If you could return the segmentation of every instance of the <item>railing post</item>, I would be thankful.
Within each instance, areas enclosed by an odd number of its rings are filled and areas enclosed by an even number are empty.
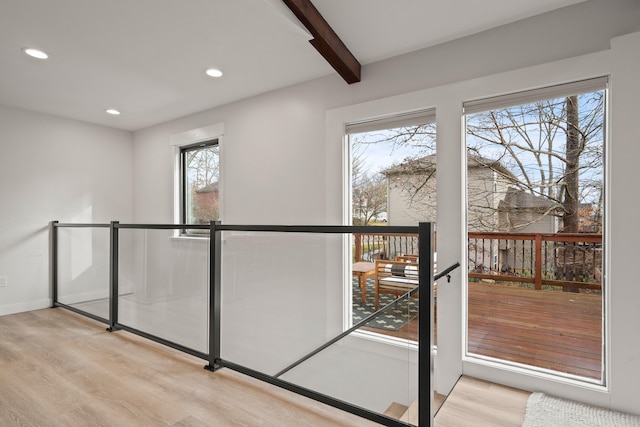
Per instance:
[[[542,243],[543,245],[542,235],[538,233],[535,237],[535,280],[534,285],[536,290],[542,290]]]
[[[221,367],[217,363],[220,358],[221,352],[220,341],[221,321],[221,231],[216,228],[222,223],[219,221],[210,221],[210,243],[209,276],[209,350],[208,365],[204,368],[213,372]]]
[[[419,227],[418,242],[420,255],[419,262],[419,314],[420,322],[418,334],[419,345],[418,354],[418,425],[422,427],[433,426],[433,375],[434,371],[433,350],[433,331],[434,327],[433,310],[433,227],[432,223],[420,222]]]
[[[110,224],[110,266],[109,281],[110,285],[109,314],[109,326],[106,331],[113,332],[119,329],[117,326],[118,322],[118,300],[119,296],[118,283],[119,270],[118,259],[119,256],[118,221],[112,221]]]
[[[358,233],[356,233],[355,235],[354,233],[355,243],[355,255],[354,262],[357,262],[362,261],[362,235]]]
[[[58,300],[58,231],[56,225],[59,221],[51,221],[49,224],[49,278],[52,297],[52,303],[51,308],[56,307]]]

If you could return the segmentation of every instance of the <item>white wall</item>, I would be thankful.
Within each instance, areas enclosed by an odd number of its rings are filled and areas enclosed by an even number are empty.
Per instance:
[[[487,96],[614,71],[612,87],[612,112],[617,117],[612,124],[612,156],[612,184],[633,173],[637,155],[632,140],[633,118],[626,115],[635,103],[634,71],[620,72],[625,66],[637,70],[637,59],[629,53],[635,41],[631,39],[617,55],[602,54],[595,59],[587,54],[607,50],[613,37],[640,30],[640,3],[634,0],[590,1],[445,44],[363,67],[362,82],[348,87],[336,75],[293,86],[136,132],[134,136],[134,221],[139,222],[169,222],[173,220],[173,156],[169,142],[171,135],[223,122],[225,131],[222,153],[222,221],[229,224],[338,224],[343,220],[343,150],[339,118],[363,119],[413,108],[437,107],[438,129],[438,209],[447,215],[439,215],[439,233],[438,258],[445,265],[464,259],[464,161],[461,126],[461,102],[475,96]],[[627,264],[617,260],[611,263],[612,292],[609,310],[612,324],[610,390],[576,392],[581,388],[552,382],[529,383],[523,375],[470,364],[462,365],[462,336],[439,337],[439,349],[451,356],[438,362],[442,372],[464,372],[496,378],[507,384],[535,387],[630,411],[638,411],[632,397],[638,395],[640,343],[637,338],[626,339],[640,325],[632,300],[639,301],[633,278],[633,256],[638,239],[618,227],[632,223],[633,210],[621,213],[630,201],[628,192],[617,199],[615,190],[611,191],[609,220],[613,225],[609,239],[611,255],[620,254]],[[439,289],[438,302],[455,308],[445,313],[439,310],[439,323],[449,324],[452,330],[462,330],[462,284],[459,274],[449,286]],[[339,317],[342,282],[329,280],[325,284],[326,312]],[[227,333],[252,327],[249,315],[228,328]],[[253,355],[258,361],[269,350],[261,346]],[[452,385],[451,377],[440,380],[444,392]],[[226,275],[236,268],[226,263]],[[591,68],[580,71],[583,62]],[[332,270],[325,277],[335,277]]]
[[[8,286],[0,288],[0,315],[45,307],[51,305],[48,272],[48,222],[52,220],[63,222],[107,222],[113,219],[130,219],[132,210],[131,188],[132,136],[127,132],[37,113],[0,106],[0,276],[8,277]],[[92,268],[88,257],[83,264],[88,268]],[[76,263],[76,271],[81,265]]]
[[[222,220],[227,223],[279,224],[324,223],[342,222],[341,165],[335,162],[336,153],[341,153],[342,146],[327,146],[325,142],[325,112],[331,109],[455,82],[606,49],[612,37],[634,31],[640,31],[640,4],[634,0],[599,0],[587,2],[454,41],[366,66],[362,70],[362,82],[347,86],[337,75],[293,86],[136,132],[134,151],[134,217],[137,222],[172,222],[172,152],[168,145],[171,135],[219,123],[225,123],[225,134],[222,170],[224,187]]]
[[[640,287],[638,283],[638,243],[640,239],[640,230],[637,224],[640,201],[637,191],[632,190],[637,174],[637,161],[640,157],[640,143],[635,106],[640,98],[640,32],[613,40],[613,75],[611,81],[611,144],[609,152],[609,198],[608,215],[609,269],[605,271],[611,291],[607,309],[610,321],[611,332],[608,344],[611,348],[611,405],[634,413],[640,413],[640,335],[638,331],[640,324]]]

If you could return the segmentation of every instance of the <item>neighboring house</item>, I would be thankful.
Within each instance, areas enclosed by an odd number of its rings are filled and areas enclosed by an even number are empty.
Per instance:
[[[560,207],[554,202],[545,197],[537,196],[516,188],[509,187],[505,196],[500,202],[498,208],[499,222],[499,231],[511,233],[533,233],[552,234],[558,231],[558,216]],[[532,266],[534,257],[532,246],[528,241],[516,239],[511,240],[499,239],[497,245],[498,253],[492,252],[494,271],[499,269],[504,273],[515,273],[512,266]],[[548,257],[546,263],[553,263],[555,249],[543,251],[543,256]]]
[[[545,198],[532,195],[512,186],[518,180],[506,167],[497,161],[470,154],[467,159],[468,232],[503,232],[507,233],[520,232],[554,233],[557,229],[554,213],[554,203]],[[408,160],[383,171],[387,179],[388,200],[387,204],[389,225],[415,225],[421,221],[436,222],[436,158],[434,154],[420,158]],[[484,240],[469,247],[469,264],[471,269],[484,270],[490,265],[492,269],[509,268],[509,261],[515,256],[513,244],[505,240]],[[521,250],[516,257],[531,255]],[[393,241],[388,246],[393,248]],[[394,256],[393,249],[389,255]]]
[[[193,214],[195,222],[199,224],[208,224],[210,221],[219,220],[219,182],[215,182],[194,191],[193,198]]]
[[[507,191],[505,197],[498,204],[498,231],[529,233],[553,233],[557,232],[558,204],[544,197],[536,196],[524,191],[511,187]]]
[[[430,155],[420,158],[407,160],[400,164],[391,167],[382,172],[387,177],[387,208],[389,225],[415,225],[421,221],[436,222],[436,190],[437,186],[436,173],[436,155]],[[498,228],[499,220],[498,214],[500,202],[505,198],[509,186],[516,181],[515,176],[499,162],[470,154],[467,158],[467,174],[469,206],[468,221],[470,231],[494,231]]]
[[[402,226],[415,226],[418,222],[425,221],[436,222],[436,195],[435,154],[430,156],[407,160],[382,171],[386,178],[387,184],[387,219],[389,225]]]

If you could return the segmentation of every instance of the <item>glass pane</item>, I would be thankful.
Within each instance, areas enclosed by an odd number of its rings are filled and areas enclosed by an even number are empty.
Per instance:
[[[598,383],[603,382],[603,254],[602,229],[604,210],[604,143],[605,91],[588,93],[467,115],[468,273],[468,353],[579,378]]]
[[[204,147],[186,150],[183,154],[184,160],[185,186],[184,190],[185,204],[185,224],[206,224],[219,219],[219,145],[208,145]],[[190,230],[190,233],[208,233],[208,231],[200,230]]]
[[[394,348],[394,354],[386,354],[376,349],[367,349],[371,344],[364,346],[361,338],[349,336],[302,365],[283,375],[283,379],[288,381],[366,409],[405,421],[411,420],[411,424],[417,425],[417,409],[414,403],[418,400],[417,389],[417,351]]]
[[[208,273],[209,251],[209,239],[195,239],[173,238],[174,230],[149,230],[119,229],[119,288],[120,294],[118,306],[119,323],[204,353],[208,353],[208,332],[209,278]]]
[[[222,270],[221,346],[223,359],[272,375],[277,375],[308,354],[343,332],[351,318],[351,292],[346,292],[343,285],[349,263],[341,255],[348,252],[351,236],[329,234],[224,232],[222,236],[223,247]],[[382,339],[377,333],[373,338],[371,332],[381,325],[374,321],[280,376],[282,379],[383,414],[392,404],[405,405],[405,411],[417,398],[417,344],[406,341]],[[411,298],[411,304],[401,300],[389,313],[396,318],[413,319],[417,330],[417,299]]]
[[[109,255],[110,233],[109,228],[69,228],[59,227],[57,231],[58,235],[58,302],[70,305],[104,319],[109,319]]]
[[[436,128],[435,123],[426,123],[422,125],[397,128],[349,135],[351,158],[352,225],[380,225],[415,226],[422,221],[435,222],[436,217],[435,202],[435,168]]]
[[[366,251],[367,247],[377,247],[379,251],[390,255],[384,259],[373,258],[369,261],[352,262],[352,320],[354,325],[375,312],[380,308],[394,301],[399,296],[411,290],[418,284],[417,267],[419,253],[417,235],[413,234],[395,235],[373,234],[354,234],[352,240],[356,248],[351,251],[356,253]],[[408,310],[390,311],[365,327],[364,329],[391,337],[418,341],[417,299],[411,299],[403,303]]]
[[[222,358],[268,374],[274,374],[292,362],[343,331],[345,307],[344,274],[342,256],[344,241],[343,235],[324,235],[289,233],[255,233],[223,232],[221,340]]]
[[[436,223],[436,124],[427,122],[433,118],[425,116],[424,123],[417,125],[371,131],[349,135],[351,162],[352,225],[405,226],[416,226],[422,221]],[[354,311],[353,324],[362,318],[362,314],[376,311],[374,274],[377,260],[386,260],[415,263],[418,257],[417,235],[385,235],[382,227],[379,234],[354,234],[352,243],[353,303]],[[414,320],[404,324],[398,322],[388,323],[385,328],[377,328],[377,332],[405,339],[417,340],[417,331]],[[382,292],[378,298],[388,302],[396,296],[393,292]]]

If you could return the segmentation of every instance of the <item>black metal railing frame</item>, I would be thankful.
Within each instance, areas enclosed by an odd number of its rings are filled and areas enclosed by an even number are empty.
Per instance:
[[[52,220],[49,225],[50,283],[52,295],[52,307],[61,307],[107,324],[110,332],[124,330],[203,359],[208,362],[204,369],[215,371],[221,368],[228,368],[375,422],[391,427],[408,425],[403,422],[280,379],[280,375],[311,357],[384,312],[404,298],[408,298],[417,292],[431,297],[419,299],[420,324],[418,338],[418,416],[419,426],[433,426],[433,420],[433,291],[433,232],[432,223],[420,223],[418,227],[388,226],[384,228],[385,233],[417,234],[422,255],[419,260],[419,286],[320,347],[275,375],[269,375],[221,358],[220,331],[222,306],[221,301],[221,233],[225,231],[254,232],[342,234],[381,232],[380,227],[362,226],[312,226],[224,225],[215,220],[208,225],[162,224],[120,224],[117,220],[107,224],[60,223]],[[179,230],[192,229],[209,230],[209,348],[207,354],[120,323],[118,319],[118,246],[120,229],[168,229]],[[110,234],[109,266],[109,320],[58,301],[58,228],[109,228]],[[458,266],[457,264],[435,277],[442,277]]]

